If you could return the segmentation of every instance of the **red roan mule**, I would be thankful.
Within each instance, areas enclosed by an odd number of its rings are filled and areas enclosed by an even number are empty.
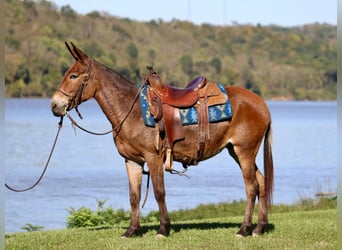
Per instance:
[[[59,117],[65,115],[70,110],[91,98],[95,98],[113,127],[119,127],[118,131],[113,132],[114,142],[120,154],[124,157],[129,181],[129,188],[131,211],[131,222],[123,237],[130,237],[136,234],[140,228],[139,215],[139,208],[141,197],[141,190],[143,167],[146,162],[152,180],[155,198],[158,204],[160,215],[160,227],[158,231],[158,236],[165,236],[169,234],[170,221],[165,201],[164,168],[163,164],[164,156],[157,153],[154,145],[155,129],[147,127],[144,124],[138,99],[133,105],[138,90],[137,86],[113,70],[88,57],[85,53],[71,43],[71,46],[65,44],[76,61],[67,71],[59,88],[52,97],[51,108],[54,115]],[[271,143],[271,120],[268,108],[262,99],[248,90],[238,87],[227,87],[226,90],[230,99],[233,114],[229,121],[210,124],[210,133],[211,143],[206,145],[203,157],[199,160],[205,160],[217,154],[226,148],[241,168],[246,188],[247,204],[244,219],[241,227],[237,233],[238,236],[245,236],[249,234],[252,226],[252,218],[256,197],[258,195],[258,222],[256,227],[253,231],[253,235],[261,235],[265,230],[268,223],[268,209],[271,205],[273,186],[273,165]],[[185,139],[174,144],[174,160],[181,162],[194,162],[193,157],[197,148],[197,125],[191,125],[184,128]],[[264,177],[256,165],[255,158],[264,137]]]

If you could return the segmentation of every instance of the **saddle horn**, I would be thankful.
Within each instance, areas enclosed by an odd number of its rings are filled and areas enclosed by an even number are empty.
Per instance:
[[[146,66],[146,67],[149,71],[150,74],[155,74],[157,73],[153,70],[153,66]]]

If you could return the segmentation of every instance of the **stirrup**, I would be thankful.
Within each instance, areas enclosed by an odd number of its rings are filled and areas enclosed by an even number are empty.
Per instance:
[[[166,158],[164,166],[165,166],[165,171],[169,172],[171,174],[178,174],[180,176],[184,176],[190,179],[190,177],[184,173],[187,172],[188,168],[184,163],[183,166],[184,169],[181,171],[173,169],[173,161],[172,152],[171,148],[167,148],[166,151]]]
[[[165,171],[170,172],[173,170],[173,161],[172,152],[171,148],[167,148],[166,151],[166,158],[164,166],[165,164]]]
[[[184,173],[188,171],[188,168],[185,168],[185,169],[181,171],[173,169],[172,169],[169,171],[167,171],[171,174],[178,174],[180,176],[184,176],[190,179],[190,178],[192,178]]]

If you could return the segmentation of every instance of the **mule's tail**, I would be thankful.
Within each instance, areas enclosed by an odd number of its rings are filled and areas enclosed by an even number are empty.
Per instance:
[[[274,181],[273,159],[272,154],[272,133],[271,122],[270,122],[266,131],[264,141],[264,165],[265,185],[267,204],[269,208],[272,204],[273,195]]]

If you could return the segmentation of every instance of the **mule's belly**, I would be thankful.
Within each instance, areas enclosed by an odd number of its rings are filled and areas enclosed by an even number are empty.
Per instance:
[[[174,160],[180,162],[190,165],[193,165],[200,161],[210,158],[219,153],[225,148],[229,141],[229,127],[230,121],[224,121],[226,122],[214,123],[209,124],[209,135],[210,136],[206,135],[207,141],[204,148],[204,152],[203,156],[198,160],[197,157],[199,146],[199,141],[198,126],[194,125],[184,127],[185,136],[184,140],[180,140],[174,144]]]

